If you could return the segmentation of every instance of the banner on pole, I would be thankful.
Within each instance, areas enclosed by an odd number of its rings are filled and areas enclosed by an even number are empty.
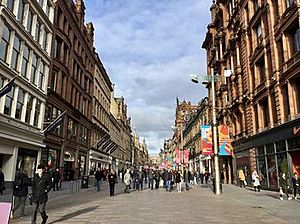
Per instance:
[[[233,155],[233,149],[231,143],[230,137],[229,134],[229,130],[228,126],[224,125],[222,125],[218,127],[219,135],[219,155],[225,156],[229,156]]]
[[[189,150],[185,149],[184,150],[183,152],[184,156],[184,164],[188,164],[189,162]]]
[[[209,156],[213,154],[212,147],[212,130],[211,126],[207,125],[201,125],[201,139],[202,155]]]
[[[175,150],[175,163],[178,164],[181,162],[180,153],[180,149],[177,147]]]

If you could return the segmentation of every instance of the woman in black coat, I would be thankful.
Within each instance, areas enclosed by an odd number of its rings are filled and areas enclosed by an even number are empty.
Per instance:
[[[46,203],[48,199],[48,192],[52,189],[53,185],[51,178],[48,173],[45,172],[45,167],[41,165],[38,165],[36,173],[33,179],[32,186],[32,191],[33,195],[32,196],[32,200],[34,207],[32,215],[32,224],[36,223],[37,212],[39,211],[43,220],[41,224],[45,224],[48,217],[45,210]]]
[[[108,175],[108,179],[110,190],[110,196],[114,196],[114,191],[115,185],[117,182],[117,177],[114,171],[112,169],[112,172]]]
[[[13,209],[12,210],[13,216],[15,212],[20,206],[20,215],[21,217],[25,216],[25,205],[28,194],[28,186],[32,185],[31,184],[31,180],[28,177],[24,172],[24,171],[17,170],[16,172],[15,179],[13,187],[14,205]]]

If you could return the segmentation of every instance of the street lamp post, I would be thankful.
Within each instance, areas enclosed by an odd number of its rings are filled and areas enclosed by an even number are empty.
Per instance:
[[[215,80],[216,78],[214,74],[214,70],[215,69],[211,68],[211,82],[212,106],[212,110],[213,128],[213,141],[214,155],[214,159],[215,177],[215,194],[218,195],[221,193],[220,184],[220,175],[218,151],[217,136],[217,129],[216,114],[215,95]]]
[[[215,69],[211,68],[211,77],[207,77],[207,80],[211,82],[211,86],[212,110],[212,116],[213,122],[212,120],[213,130],[213,141],[214,159],[215,179],[214,178],[215,184],[215,193],[216,195],[220,195],[221,194],[220,183],[220,174],[219,161],[218,152],[217,133],[217,129],[216,114],[215,86],[215,82],[218,78],[217,79],[218,75],[214,75],[214,70]],[[191,80],[195,83],[199,83],[199,77],[194,75],[193,75]]]

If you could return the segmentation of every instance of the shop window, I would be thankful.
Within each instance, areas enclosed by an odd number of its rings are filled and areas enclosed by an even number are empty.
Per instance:
[[[28,94],[27,106],[26,110],[25,121],[26,123],[30,124],[30,120],[33,106],[33,96],[30,94]]]
[[[24,102],[24,98],[25,92],[23,89],[19,88],[17,102],[15,116],[15,118],[20,120],[21,118],[22,111]]]
[[[267,174],[266,165],[265,156],[261,156],[257,157],[257,162],[258,172],[261,177],[264,177],[261,180],[261,186],[267,187],[268,186],[267,179]]]
[[[274,146],[274,145],[272,142],[271,144],[267,144],[266,147],[266,154],[271,154],[275,153]]]
[[[20,40],[16,35],[14,38],[13,47],[12,54],[11,65],[12,69],[17,70],[18,61],[20,53],[20,47],[21,45]]]
[[[29,53],[30,51],[27,45],[25,45],[23,49],[23,55],[22,62],[21,71],[21,75],[26,78],[27,71],[29,62]]]
[[[5,62],[6,62],[7,55],[9,43],[10,40],[11,30],[4,24],[2,31],[2,37],[0,47],[0,59]]]
[[[264,146],[259,146],[257,149],[257,154],[260,155],[265,155],[265,153]]]
[[[4,114],[11,116],[12,104],[13,104],[14,96],[15,87],[13,86],[10,92],[6,94],[4,109]]]
[[[294,137],[296,138],[288,139],[288,148],[289,152],[291,150],[299,149],[300,147],[300,138],[298,137]]]
[[[27,174],[29,178],[32,178],[34,176],[35,170],[36,166],[35,168],[37,157],[37,151],[27,149],[23,148],[19,148],[17,160],[17,168],[24,171]]]
[[[278,153],[277,156],[277,160],[278,172],[281,177],[282,172],[283,173],[289,174],[288,169],[288,165],[287,154],[285,153]]]
[[[276,164],[275,155],[270,155],[268,156],[267,157],[268,173],[268,177],[269,187],[272,189],[277,189],[278,184],[277,182],[278,180],[276,168]]]
[[[276,142],[276,152],[282,152],[286,151],[286,145],[285,141],[278,141],[280,142]]]

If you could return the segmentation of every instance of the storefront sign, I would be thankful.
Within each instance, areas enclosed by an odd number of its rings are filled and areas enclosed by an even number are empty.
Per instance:
[[[208,156],[213,154],[212,147],[212,131],[211,126],[207,125],[201,125],[201,139],[202,155]]]
[[[293,130],[293,134],[295,135],[299,135],[300,133],[300,125],[298,128],[294,127]]]

